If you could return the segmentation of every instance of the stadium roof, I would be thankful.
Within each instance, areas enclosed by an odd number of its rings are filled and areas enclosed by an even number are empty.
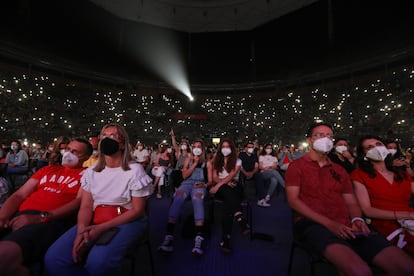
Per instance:
[[[270,21],[318,1],[319,0],[139,0],[120,0],[116,1],[100,0],[91,0],[92,2],[119,17],[131,21],[143,22],[154,25],[191,33],[250,30]]]

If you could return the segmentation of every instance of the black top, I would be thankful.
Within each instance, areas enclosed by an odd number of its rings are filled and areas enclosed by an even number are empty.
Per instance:
[[[344,161],[340,160],[338,156],[334,153],[332,153],[332,152],[328,154],[328,156],[333,162],[338,164],[344,168],[348,173],[351,173],[355,168],[355,167],[346,157]]]
[[[239,157],[240,158],[242,162],[242,166],[244,170],[248,172],[253,171],[255,167],[255,163],[259,163],[258,158],[256,154],[253,154],[249,155],[245,152],[240,152]]]

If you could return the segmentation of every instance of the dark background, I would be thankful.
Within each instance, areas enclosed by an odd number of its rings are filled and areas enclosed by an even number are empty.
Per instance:
[[[210,33],[184,33],[138,23],[122,20],[84,0],[60,1],[45,0],[41,1],[22,0],[18,1],[4,1],[0,6],[0,40],[12,47],[28,49],[57,59],[61,59],[78,64],[90,70],[117,75],[133,79],[158,80],[158,78],[133,58],[127,50],[129,36],[140,37],[142,33],[170,32],[179,40],[191,83],[230,83],[272,80],[285,80],[313,72],[339,66],[414,45],[413,31],[414,21],[410,19],[412,10],[409,6],[410,1],[360,1],[356,0],[340,1],[332,1],[332,33],[329,33],[329,23],[328,0],[322,0],[249,31]],[[141,39],[148,39],[144,35]]]

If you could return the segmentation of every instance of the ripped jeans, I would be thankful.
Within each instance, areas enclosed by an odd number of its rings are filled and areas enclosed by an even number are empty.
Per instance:
[[[170,206],[169,213],[169,220],[176,221],[180,213],[181,207],[186,199],[190,196],[192,201],[194,214],[194,218],[195,222],[204,222],[204,215],[205,217],[204,208],[204,198],[206,194],[206,187],[199,188],[195,188],[194,185],[201,182],[199,181],[189,179],[188,180],[184,180],[175,193],[172,205]]]

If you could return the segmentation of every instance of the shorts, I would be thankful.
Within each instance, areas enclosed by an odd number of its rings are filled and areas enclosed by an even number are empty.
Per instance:
[[[393,246],[387,239],[372,229],[370,235],[366,237],[347,240],[340,239],[333,233],[323,226],[307,219],[302,219],[295,223],[293,229],[295,239],[311,252],[315,253],[323,257],[326,248],[332,244],[342,244],[350,248],[362,258],[366,263],[372,264],[373,260],[377,254],[387,247]]]
[[[20,247],[22,251],[24,264],[27,266],[31,264],[42,260],[48,248],[68,229],[67,224],[59,221],[53,221],[43,224],[33,224],[25,226],[13,232],[7,234],[0,240],[5,241],[11,241],[17,243]]]

